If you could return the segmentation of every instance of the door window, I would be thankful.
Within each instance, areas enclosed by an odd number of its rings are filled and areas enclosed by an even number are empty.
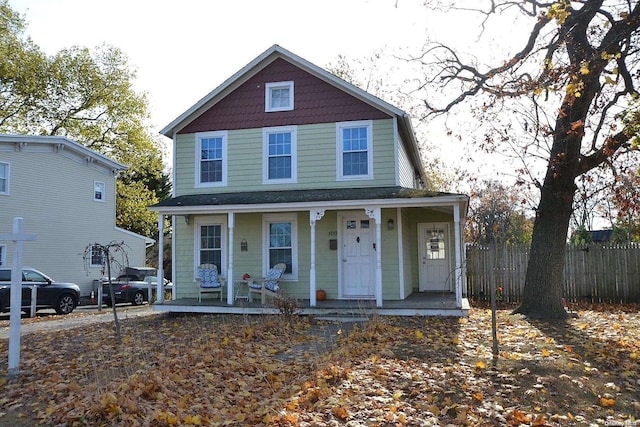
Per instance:
[[[427,238],[426,247],[427,248],[426,255],[427,259],[433,260],[437,260],[446,259],[446,249],[444,237],[444,230],[435,228],[426,233]]]

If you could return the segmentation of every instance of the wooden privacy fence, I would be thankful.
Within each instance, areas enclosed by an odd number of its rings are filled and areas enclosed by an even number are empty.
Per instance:
[[[586,246],[568,245],[565,260],[564,296],[567,301],[572,302],[580,301],[618,303],[640,302],[640,244],[633,243],[625,245],[593,244]],[[505,302],[519,303],[524,285],[529,251],[529,247],[522,245],[468,245],[467,250],[467,298],[478,301],[489,301],[492,281],[496,284],[498,299]]]

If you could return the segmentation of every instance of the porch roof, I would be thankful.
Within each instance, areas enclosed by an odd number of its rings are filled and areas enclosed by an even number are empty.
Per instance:
[[[417,189],[394,186],[388,187],[317,189],[275,191],[259,191],[184,195],[165,200],[149,207],[150,210],[171,214],[194,213],[201,211],[222,210],[243,210],[249,208],[254,211],[259,207],[264,210],[270,208],[275,210],[320,207],[325,207],[329,204],[337,208],[358,205],[415,206],[440,206],[456,204],[462,204],[464,213],[469,197],[463,194],[438,192],[421,189]]]

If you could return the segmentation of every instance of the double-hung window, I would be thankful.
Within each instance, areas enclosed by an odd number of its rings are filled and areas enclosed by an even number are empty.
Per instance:
[[[293,81],[286,81],[282,82],[265,83],[265,112],[289,111],[294,109],[294,85]]]
[[[225,186],[227,181],[227,131],[217,132],[196,133],[196,187],[219,186]]]
[[[263,216],[263,233],[264,237],[263,262],[263,272],[265,275],[267,271],[276,264],[283,263],[287,266],[282,278],[297,280],[298,275],[297,266],[297,223],[295,214],[275,214]]]
[[[337,180],[373,179],[373,155],[372,132],[372,121],[357,121],[355,122],[342,122],[336,124],[337,142]]]
[[[263,129],[263,145],[264,149],[263,172],[263,183],[291,183],[297,181],[297,147],[297,128],[293,126],[277,127]]]
[[[197,265],[206,264],[215,264],[218,268],[220,274],[222,271],[223,248],[222,239],[222,224],[198,224],[198,255]]]
[[[6,245],[4,245],[0,244],[0,266],[2,266],[5,262]]]
[[[93,267],[103,267],[104,265],[104,255],[105,255],[101,246],[97,245],[93,245],[91,248],[91,253],[90,266]]]
[[[104,182],[94,181],[94,200],[97,201],[104,202],[105,198],[105,184]]]
[[[0,162],[0,194],[8,195],[9,193],[9,163]]]

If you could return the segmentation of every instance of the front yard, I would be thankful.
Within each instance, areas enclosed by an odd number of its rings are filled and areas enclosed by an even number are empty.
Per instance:
[[[454,426],[532,425],[541,426],[639,425],[633,417],[640,413],[640,319],[637,306],[584,307],[576,318],[563,323],[529,322],[502,309],[498,313],[500,356],[494,365],[492,355],[490,311],[475,307],[468,318],[394,318],[374,316],[363,322],[325,321],[308,317],[284,316],[163,315],[122,321],[123,345],[116,345],[113,324],[23,336],[21,376],[0,384],[0,425],[34,425],[35,421],[54,426],[181,426],[185,425],[274,426]],[[8,341],[0,340],[0,371],[7,372]]]

